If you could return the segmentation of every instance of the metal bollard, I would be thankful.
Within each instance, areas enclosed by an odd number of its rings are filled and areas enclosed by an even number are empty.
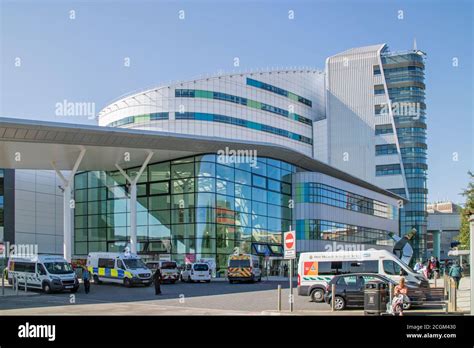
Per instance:
[[[335,311],[335,294],[336,288],[335,284],[332,284],[331,289],[331,310],[334,311]]]
[[[26,294],[27,292],[27,277],[25,273],[24,280],[24,288]]]
[[[447,299],[448,297],[448,277],[445,273],[443,277],[444,285],[444,299]]]
[[[278,299],[277,302],[278,300],[277,306],[278,312],[281,312],[281,285],[278,285],[277,294]]]
[[[391,283],[389,283],[389,304],[391,305],[393,298],[393,284]]]
[[[16,274],[14,279],[15,281],[15,289],[16,295],[18,295],[19,289],[19,282],[18,277]]]
[[[5,285],[4,282],[5,278],[3,273],[2,278],[2,296],[6,295],[5,294],[5,292],[4,285]]]
[[[452,309],[453,307],[453,312],[457,312],[457,292],[456,283],[453,279],[452,281],[452,291],[453,297],[452,295],[453,300]]]

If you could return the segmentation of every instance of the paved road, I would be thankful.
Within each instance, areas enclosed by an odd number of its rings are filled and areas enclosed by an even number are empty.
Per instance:
[[[153,287],[142,287],[126,288],[120,285],[112,284],[91,285],[91,292],[85,295],[82,285],[79,291],[73,296],[69,293],[53,294],[49,295],[38,292],[29,292],[30,296],[10,296],[0,297],[0,315],[263,315],[289,314],[288,294],[289,296],[288,282],[278,281],[264,281],[252,284],[246,283],[230,284],[226,282],[216,281],[209,283],[185,283],[167,284],[162,286],[162,296],[155,296]],[[337,312],[331,312],[329,306],[324,303],[316,303],[310,302],[309,297],[298,296],[294,288],[295,301],[294,308],[295,314],[306,315],[363,315],[363,311],[359,309],[354,309]],[[406,315],[422,315],[440,313],[440,308],[419,307],[419,309],[408,311]],[[277,287],[279,283],[282,287],[282,313],[277,313]]]
[[[288,300],[289,290],[287,282],[267,281],[253,284],[245,283],[231,284],[224,282],[200,283],[180,283],[162,285],[162,296],[155,296],[153,287],[142,287],[126,288],[119,285],[111,284],[91,285],[91,292],[86,295],[82,288],[75,294],[74,303],[71,303],[71,294],[67,293],[54,294],[50,295],[39,293],[34,296],[0,298],[0,315],[31,314],[131,314],[240,314],[264,314],[277,310],[277,284],[282,285],[282,310],[289,310]],[[295,302],[295,309],[307,311],[327,311],[330,307],[323,303],[311,303],[308,297],[297,296],[294,288]]]

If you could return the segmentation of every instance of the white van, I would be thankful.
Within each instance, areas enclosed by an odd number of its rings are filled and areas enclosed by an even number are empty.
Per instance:
[[[333,276],[341,274],[352,273],[374,273],[384,275],[398,282],[401,276],[404,276],[408,282],[413,282],[424,288],[429,286],[428,281],[422,276],[418,274],[389,251],[385,250],[368,250],[364,251],[347,251],[325,252],[309,252],[300,254],[298,268],[298,295],[303,296],[311,296],[312,300],[316,302],[323,302],[326,287]]]
[[[123,284],[127,287],[137,284],[142,284],[148,287],[152,282],[152,273],[138,255],[127,253],[105,252],[92,252],[88,255],[86,265],[95,283],[108,282]]]
[[[155,273],[157,269],[160,269],[162,280],[162,282],[169,282],[174,284],[180,277],[180,273],[178,269],[177,263],[175,261],[163,260],[153,261],[146,262],[146,266],[154,273]]]
[[[69,290],[74,293],[79,289],[79,283],[77,277],[72,267],[63,257],[55,255],[36,255],[29,257],[20,257],[12,256],[9,258],[7,267],[8,281],[10,284],[14,284],[15,280],[18,281],[18,285],[20,289],[24,289],[26,279],[26,287],[29,288],[41,289],[47,293],[58,291]]]
[[[227,275],[228,280],[231,284],[237,281],[248,281],[253,282],[257,281],[260,282],[262,278],[262,272],[260,268],[259,262],[259,258],[257,255],[245,254],[234,254],[229,256],[228,260]]]
[[[187,263],[181,274],[181,280],[184,282],[191,282],[198,281],[196,282],[204,281],[208,283],[211,281],[211,269],[207,263],[193,263],[191,264]]]

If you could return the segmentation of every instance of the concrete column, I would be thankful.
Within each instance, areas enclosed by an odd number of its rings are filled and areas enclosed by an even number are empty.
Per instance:
[[[55,161],[51,162],[51,165],[62,182],[63,192],[63,248],[64,258],[69,262],[71,262],[72,254],[72,235],[74,228],[72,213],[75,205],[71,204],[72,193],[72,189],[74,185],[74,177],[84,156],[86,151],[84,147],[80,147],[80,153],[68,178],[65,177],[62,173],[57,167]]]
[[[441,239],[441,235],[442,231],[438,230],[434,230],[436,231],[432,231],[433,245],[433,256],[437,257],[439,260],[440,256]]]
[[[130,239],[131,253],[137,254],[137,214],[136,210],[137,200],[137,187],[136,182],[132,182],[130,188]]]
[[[67,183],[64,188],[63,197],[63,250],[64,258],[70,263],[72,256],[72,237],[71,220],[72,222],[71,213],[72,212],[71,205],[71,188]]]

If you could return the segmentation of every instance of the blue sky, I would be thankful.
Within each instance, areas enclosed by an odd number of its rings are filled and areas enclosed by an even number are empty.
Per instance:
[[[123,94],[142,88],[220,71],[234,71],[233,58],[239,57],[241,70],[270,67],[308,66],[323,69],[326,57],[353,47],[387,42],[392,51],[411,49],[415,36],[419,48],[427,53],[426,65],[428,142],[428,184],[430,201],[448,199],[460,202],[465,201],[459,194],[468,181],[467,171],[473,167],[473,72],[472,68],[473,6],[470,1],[200,1],[11,1],[1,0],[1,53],[0,116],[26,118],[78,123],[92,123],[85,117],[55,117],[55,104],[64,100],[95,103],[97,112],[110,101]],[[124,57],[130,57],[130,68],[123,67]],[[295,12],[294,20],[287,19],[289,9]],[[179,20],[179,10],[185,10],[185,20]],[[76,19],[69,19],[70,9],[75,11]],[[15,67],[16,57],[21,58],[21,67]],[[457,57],[459,65],[454,68],[452,59]],[[399,10],[403,11],[403,19],[399,19]],[[453,153],[457,153],[457,161],[453,160]]]

